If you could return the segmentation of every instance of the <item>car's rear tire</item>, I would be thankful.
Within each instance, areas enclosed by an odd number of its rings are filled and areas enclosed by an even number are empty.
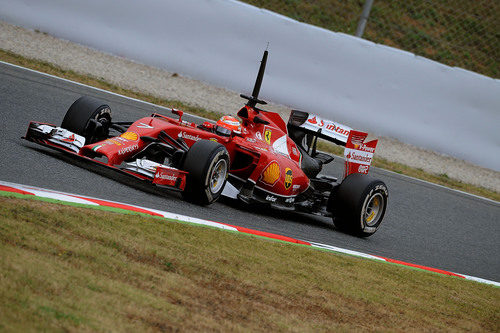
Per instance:
[[[343,180],[337,189],[331,193],[330,203],[333,215],[333,221],[336,227],[341,230],[355,235],[361,237],[367,237],[373,235],[378,229],[384,217],[388,200],[388,192],[387,187],[384,182],[362,174],[351,174]]]
[[[219,143],[208,140],[201,140],[194,143],[187,152],[183,163],[182,169],[188,172],[185,189],[182,193],[184,199],[190,202],[202,205],[207,205],[216,201],[222,192],[227,179],[229,168],[229,155],[225,147]]]
[[[87,144],[106,139],[109,133],[109,127],[111,123],[111,108],[104,102],[94,98],[86,96],[82,96],[73,103],[69,108],[62,122],[61,127],[66,129],[74,133],[84,136]]]

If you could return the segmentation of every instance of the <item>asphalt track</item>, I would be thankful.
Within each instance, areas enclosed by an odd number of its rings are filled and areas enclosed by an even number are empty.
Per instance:
[[[384,181],[388,185],[390,193],[388,210],[382,226],[374,236],[364,240],[336,231],[330,219],[314,216],[262,209],[248,208],[230,200],[218,202],[208,207],[201,207],[183,202],[177,193],[164,192],[151,188],[124,176],[117,176],[105,170],[74,162],[61,154],[20,139],[25,133],[29,120],[35,120],[60,124],[68,106],[81,95],[89,95],[106,100],[112,108],[114,120],[133,120],[156,111],[167,112],[151,105],[44,75],[0,63],[0,180],[24,184],[118,201],[280,234],[296,238],[335,246],[496,281],[500,281],[500,203],[476,197],[375,168],[370,169],[371,175]],[[326,167],[323,174],[339,175],[342,169],[341,161],[336,161]]]

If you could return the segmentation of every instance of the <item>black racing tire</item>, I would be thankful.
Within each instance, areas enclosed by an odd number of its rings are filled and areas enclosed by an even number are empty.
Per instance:
[[[228,176],[229,168],[229,155],[226,149],[222,144],[208,140],[201,140],[194,143],[187,152],[181,168],[188,172],[185,189],[182,193],[183,198],[187,201],[202,205],[207,205],[216,201],[222,192]]]
[[[109,133],[109,127],[111,123],[111,108],[104,102],[94,98],[86,96],[82,96],[73,103],[69,108],[62,122],[61,127],[66,129],[74,133],[84,136],[87,144],[99,141],[107,138]]]
[[[360,237],[367,237],[373,235],[378,229],[384,217],[387,206],[388,198],[388,189],[384,182],[380,180],[374,179],[366,175],[356,173],[346,177],[336,190],[332,192],[330,200],[333,217],[333,221],[336,227],[341,230]]]

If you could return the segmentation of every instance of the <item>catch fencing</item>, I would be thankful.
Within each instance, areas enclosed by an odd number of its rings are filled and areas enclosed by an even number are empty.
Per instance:
[[[282,1],[260,0],[243,0],[244,2],[282,14],[291,18],[336,32],[341,32],[400,49],[449,65],[463,68],[495,78],[500,77],[500,0],[494,0],[322,0],[306,1],[292,0]]]
[[[406,0],[402,1],[386,0],[364,0],[363,12],[360,6],[360,18],[356,35],[371,41],[405,50],[448,65],[460,67],[496,78],[500,77],[500,0]]]

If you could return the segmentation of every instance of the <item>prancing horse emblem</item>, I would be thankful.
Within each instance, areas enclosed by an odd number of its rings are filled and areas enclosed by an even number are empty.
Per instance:
[[[271,136],[272,134],[271,130],[265,130],[264,136],[265,138],[265,140],[270,146],[271,142]]]
[[[290,168],[286,168],[285,171],[285,182],[284,180],[285,189],[287,189],[287,190],[291,187],[293,180],[293,173],[291,169]]]

